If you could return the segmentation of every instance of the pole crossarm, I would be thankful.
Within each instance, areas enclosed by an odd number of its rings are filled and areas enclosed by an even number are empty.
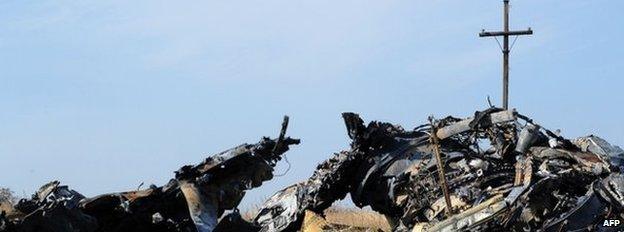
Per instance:
[[[492,32],[486,31],[485,30],[480,33],[479,32],[479,37],[486,37],[501,36],[505,36],[524,35],[532,35],[533,33],[532,29],[530,27],[528,30],[518,31],[507,31],[509,32],[501,31],[496,31]]]

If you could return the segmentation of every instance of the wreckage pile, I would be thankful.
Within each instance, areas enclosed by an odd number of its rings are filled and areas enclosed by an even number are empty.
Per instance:
[[[244,144],[209,157],[199,164],[184,166],[175,172],[175,177],[162,187],[152,186],[144,190],[105,194],[91,198],[87,198],[75,191],[54,181],[41,187],[29,200],[23,199],[8,212],[0,212],[0,231],[17,231],[21,232],[50,231],[58,232],[73,231],[87,232],[96,231],[109,232],[143,231],[148,232],[157,231],[233,231],[248,230],[243,223],[235,223],[242,220],[236,209],[246,190],[260,186],[265,181],[272,179],[274,166],[291,145],[298,144],[300,140],[285,137],[289,117],[285,117],[279,138],[275,139],[264,137],[257,144]],[[218,226],[218,219],[228,211],[225,217]],[[232,230],[236,226],[241,226]]]
[[[593,135],[571,140],[562,137],[559,132],[546,129],[527,117],[512,110],[489,108],[467,119],[448,117],[441,119],[430,118],[430,122],[411,130],[387,123],[373,121],[367,124],[355,113],[343,113],[349,136],[352,140],[351,149],[339,152],[319,166],[309,179],[281,190],[265,202],[252,222],[242,220],[236,209],[245,191],[271,179],[273,167],[290,144],[297,144],[298,140],[285,138],[286,120],[279,138],[274,140],[263,138],[260,143],[241,146],[213,156],[198,165],[182,167],[168,184],[139,191],[108,194],[89,199],[55,182],[46,185],[29,200],[21,200],[12,211],[0,213],[0,231],[287,231],[306,230],[304,220],[312,214],[322,216],[324,210],[349,194],[354,204],[360,207],[368,206],[387,217],[396,231],[611,231],[601,223],[606,219],[622,219],[624,211],[624,177],[623,173],[624,151]]]
[[[255,221],[262,231],[291,231],[299,228],[306,211],[321,213],[334,202],[350,194],[352,200],[359,207],[369,206],[374,210],[388,217],[397,231],[545,231],[608,230],[602,227],[603,219],[621,219],[624,208],[624,176],[621,172],[624,151],[595,136],[569,140],[539,125],[529,118],[514,111],[490,108],[464,120],[448,117],[438,120],[431,118],[429,123],[409,131],[392,124],[372,121],[366,126],[358,114],[343,113],[349,135],[353,140],[350,150],[337,153],[330,159],[321,164],[309,180],[291,186],[277,193],[265,203]]]

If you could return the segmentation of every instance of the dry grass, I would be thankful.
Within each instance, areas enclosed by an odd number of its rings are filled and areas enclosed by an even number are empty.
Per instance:
[[[325,223],[348,229],[342,229],[339,231],[391,231],[392,226],[386,218],[386,217],[374,211],[355,208],[351,208],[339,206],[334,206],[324,211],[325,218]],[[261,205],[259,203],[251,206],[248,210],[241,213],[244,220],[251,221],[256,216]]]
[[[13,208],[11,204],[11,203],[4,201],[0,201],[0,212],[1,212],[5,211],[4,212],[8,213],[12,212]]]
[[[392,231],[392,226],[385,216],[369,209],[362,209],[354,207],[344,206],[338,204],[327,209],[323,212],[324,218],[324,222],[328,224],[343,228],[353,228],[351,229],[342,229],[338,231]],[[251,205],[241,212],[241,215],[244,220],[253,221],[262,206],[262,203],[257,203]]]
[[[391,231],[391,225],[385,216],[373,211],[356,208],[333,207],[325,210],[325,218],[328,223],[332,224],[341,225],[360,228],[368,228],[374,231]]]
[[[0,188],[0,213],[4,212],[8,215],[10,215],[14,214],[14,210],[13,206],[17,203],[18,199],[17,198],[11,190],[7,188]]]

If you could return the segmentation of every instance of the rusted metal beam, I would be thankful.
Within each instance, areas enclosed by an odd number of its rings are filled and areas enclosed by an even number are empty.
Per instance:
[[[442,161],[441,153],[439,145],[439,140],[437,136],[437,127],[434,123],[434,119],[432,117],[430,118],[431,124],[431,136],[430,136],[434,151],[436,159],[438,170],[440,185],[443,192],[446,204],[446,212],[445,210],[446,215],[450,217],[452,214],[453,209],[449,193],[448,186],[446,179],[443,160]]]

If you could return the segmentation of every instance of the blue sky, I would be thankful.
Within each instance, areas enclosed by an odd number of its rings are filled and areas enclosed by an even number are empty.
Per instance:
[[[422,123],[432,114],[440,117],[450,114],[466,116],[487,106],[487,95],[498,104],[500,92],[501,55],[495,40],[477,37],[480,29],[501,29],[502,1],[94,1],[10,1],[0,1],[0,186],[10,187],[20,195],[30,194],[47,181],[57,179],[86,195],[134,189],[141,183],[163,185],[181,165],[199,162],[206,156],[245,142],[255,142],[263,135],[277,136],[282,114],[291,115],[290,135],[302,138],[302,143],[288,154],[292,167],[286,176],[276,178],[248,194],[242,207],[258,202],[280,188],[308,177],[317,164],[335,152],[348,147],[348,140],[339,114],[345,111],[359,112],[365,119],[390,121],[410,128]],[[621,74],[624,30],[624,1],[526,0],[512,1],[511,24],[513,29],[534,28],[535,36],[518,38],[511,57],[511,106],[569,137],[596,133],[614,144],[624,145]],[[279,163],[276,173],[284,171],[287,165]]]

